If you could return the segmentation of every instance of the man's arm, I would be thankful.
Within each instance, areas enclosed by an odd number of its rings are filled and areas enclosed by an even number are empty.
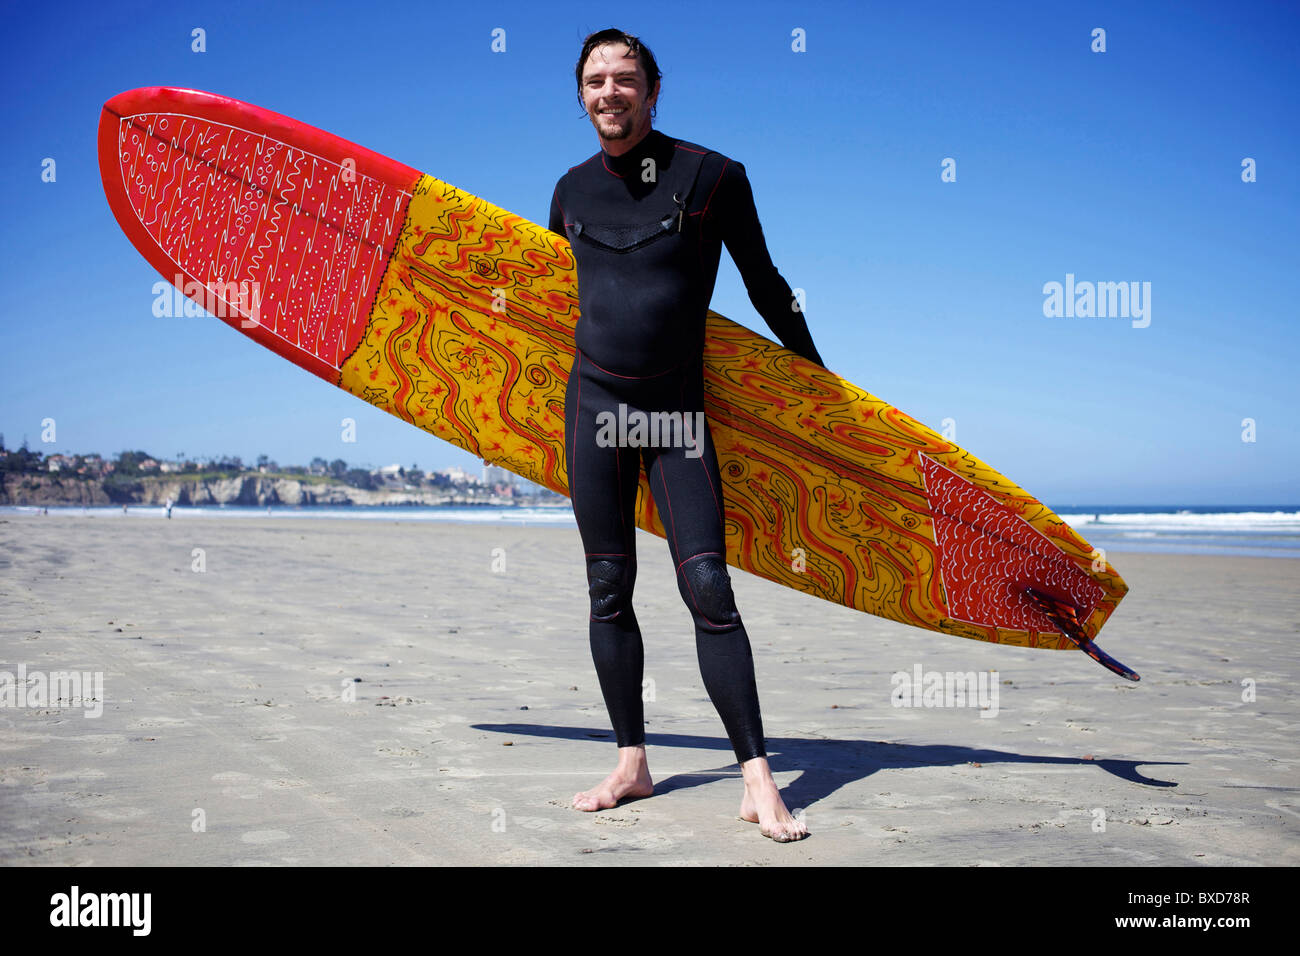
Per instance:
[[[567,239],[564,214],[559,202],[558,195],[558,185],[557,183],[551,202],[549,217],[549,224],[548,228],[552,231],[557,233]]]
[[[719,203],[718,216],[724,242],[743,279],[752,304],[786,348],[820,365],[824,364],[812,340],[803,314],[789,286],[772,263],[755,207],[751,187],[742,164],[728,160],[712,202]]]

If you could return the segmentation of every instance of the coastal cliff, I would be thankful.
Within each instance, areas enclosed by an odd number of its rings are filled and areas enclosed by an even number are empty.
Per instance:
[[[161,506],[169,501],[178,506],[213,505],[267,506],[272,505],[429,505],[501,503],[495,498],[485,494],[474,495],[448,489],[364,490],[327,478],[302,479],[251,474],[224,477],[143,477],[121,480],[38,474],[4,473],[0,491],[0,504],[44,506],[134,504]]]

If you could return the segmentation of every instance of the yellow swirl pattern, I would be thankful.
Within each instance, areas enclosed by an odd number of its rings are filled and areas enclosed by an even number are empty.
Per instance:
[[[1054,543],[1070,563],[1093,579],[1106,593],[1083,626],[1094,637],[1128,587],[1082,538],[1025,490],[896,408],[743,327],[710,312],[706,353],[706,408],[724,479],[729,563],[795,589],[907,624],[981,640],[1047,648],[1074,648],[1060,633],[975,625],[949,617],[920,456],[925,455],[981,488]],[[564,459],[564,391],[570,369],[578,304],[573,259],[565,238],[426,175],[415,188],[402,234],[379,287],[365,334],[340,371],[340,387],[444,440],[562,494],[569,490]],[[664,536],[643,472],[636,506],[639,526]]]

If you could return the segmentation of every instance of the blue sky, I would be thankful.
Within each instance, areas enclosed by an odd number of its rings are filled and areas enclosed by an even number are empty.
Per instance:
[[[1300,502],[1300,397],[1295,283],[1300,276],[1300,188],[1290,164],[1300,153],[1299,7],[1285,3],[1007,4],[600,3],[227,3],[11,6],[1,44],[7,149],[0,151],[4,254],[0,261],[0,429],[11,448],[24,438],[43,451],[268,456],[286,464],[341,457],[355,463],[477,467],[477,460],[318,380],[210,318],[158,319],[151,314],[155,273],[120,232],[103,197],[94,145],[100,106],[115,93],[143,85],[188,86],[237,97],[331,131],[544,223],[554,180],[599,147],[574,95],[573,64],[584,35],[613,24],[645,38],[666,73],[656,127],[731,155],[747,166],[772,257],[790,285],[805,289],[811,334],[832,369],[936,429],[952,418],[958,442],[1050,504],[1244,504]],[[1134,329],[1129,319],[1044,317],[1044,283],[1080,280],[1151,283],[1150,326]],[[766,334],[726,255],[712,307]],[[357,443],[340,442],[341,418],[357,419]],[[41,445],[42,418],[56,420],[57,441]],[[192,28],[206,30],[207,52],[190,52]],[[43,158],[57,160],[57,182],[41,182]],[[1242,183],[1241,160],[1257,161],[1257,182]],[[495,27],[506,29],[506,53],[490,51]],[[807,52],[791,51],[793,29],[806,30]],[[956,160],[956,182],[941,182],[941,162]],[[1242,419],[1255,419],[1256,442],[1242,442]],[[1091,52],[1096,27],[1106,29],[1106,52]]]

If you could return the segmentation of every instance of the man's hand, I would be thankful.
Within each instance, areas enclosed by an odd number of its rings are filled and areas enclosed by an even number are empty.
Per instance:
[[[814,346],[813,348],[797,353],[807,360],[814,362],[820,366],[825,367],[825,365],[820,355]]]

